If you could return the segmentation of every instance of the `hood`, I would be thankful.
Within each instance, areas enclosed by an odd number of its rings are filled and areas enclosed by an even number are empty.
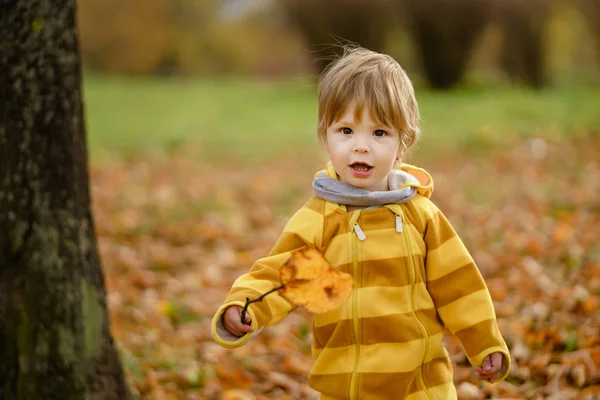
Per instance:
[[[430,198],[433,191],[433,180],[430,174],[424,169],[408,164],[402,163],[400,168],[392,170],[392,173],[389,175],[388,182],[390,188],[401,189],[407,186],[411,186],[415,188],[418,193],[428,198]],[[339,176],[337,175],[331,162],[329,162],[325,170],[318,171],[315,175],[315,178],[318,174],[323,173],[332,178],[339,179]]]

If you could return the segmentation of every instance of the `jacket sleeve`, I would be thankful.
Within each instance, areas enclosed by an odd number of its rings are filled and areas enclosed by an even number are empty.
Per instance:
[[[502,380],[507,376],[510,368],[510,354],[498,327],[492,299],[485,283],[471,255],[443,213],[431,203],[433,208],[425,224],[424,238],[427,250],[425,263],[427,278],[427,286],[435,304],[438,313],[444,324],[460,341],[472,365],[481,366],[483,359],[491,353],[500,352],[504,355]]]
[[[282,319],[296,307],[277,293],[273,293],[264,297],[262,301],[250,304],[248,311],[252,319],[252,326],[255,332],[238,338],[230,334],[223,326],[222,315],[227,307],[234,305],[244,306],[247,298],[254,299],[280,285],[280,269],[287,261],[293,251],[308,246],[319,248],[322,226],[322,214],[310,208],[305,206],[296,212],[286,225],[278,240],[268,256],[257,260],[250,270],[235,281],[226,299],[213,318],[211,328],[214,339],[221,345],[228,348],[238,347],[244,344],[259,333],[266,326],[274,324]]]

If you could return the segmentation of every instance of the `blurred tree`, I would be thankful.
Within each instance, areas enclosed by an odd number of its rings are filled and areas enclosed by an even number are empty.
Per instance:
[[[17,399],[128,399],[128,391],[109,328],[104,285],[90,208],[86,146],[80,84],[81,79],[77,31],[75,24],[75,0],[16,0],[2,3],[0,15],[0,73],[3,78],[0,83],[0,292],[0,399]]]
[[[166,72],[187,74],[209,69],[212,65],[220,62],[224,58],[214,52],[206,51],[207,47],[212,48],[212,46],[206,46],[207,41],[213,40],[220,35],[215,28],[218,24],[218,4],[213,0],[207,0],[200,2],[193,2],[186,0],[172,0],[169,4],[169,28],[171,32],[171,40],[168,45],[167,53],[159,70],[162,74]]]
[[[295,44],[299,44],[299,38],[294,38],[292,30],[282,23],[282,16],[271,7],[252,7],[240,14],[228,15],[221,1],[190,2],[186,0],[173,0],[172,4],[174,11],[171,15],[172,28],[175,33],[169,47],[173,52],[174,69],[179,73],[188,74],[198,73],[227,74],[244,73],[248,74],[273,75],[282,74],[284,70],[289,73],[300,70],[303,59],[301,49]]]
[[[547,82],[546,69],[546,55],[545,30],[550,10],[550,0],[495,0],[495,13],[502,30],[501,67],[512,79],[523,82],[530,86],[539,88],[544,86]]]
[[[170,23],[169,18],[171,5],[169,0],[130,0],[126,1],[114,0],[80,0],[78,16],[82,43],[82,54],[87,65],[91,68],[115,72],[138,73],[156,72],[168,57],[168,45],[171,39]]]
[[[417,50],[425,74],[431,86],[440,89],[446,89],[459,83],[464,76],[471,53],[479,36],[488,22],[491,15],[490,0],[404,0],[403,4],[406,11],[405,19]]]
[[[244,73],[249,74],[267,74],[296,73],[304,67],[305,61],[300,45],[301,41],[295,31],[281,22],[281,17],[267,0],[260,7],[255,0],[231,2],[216,0],[191,1],[187,0],[131,0],[124,2],[113,0],[96,1],[92,0],[80,0],[79,16],[82,38],[82,55],[85,67],[94,70],[131,74],[188,75],[201,73],[218,74]],[[228,13],[228,4],[241,3],[247,4],[240,14]]]
[[[600,58],[600,0],[577,0],[575,3],[577,8],[580,10],[587,20],[589,24],[590,29],[595,39],[596,52],[598,57]]]
[[[340,51],[339,43],[354,42],[373,51],[383,51],[385,46],[389,27],[393,19],[393,2],[388,0],[280,0],[280,4],[292,25],[298,29],[304,38],[314,56],[319,71],[323,70]]]

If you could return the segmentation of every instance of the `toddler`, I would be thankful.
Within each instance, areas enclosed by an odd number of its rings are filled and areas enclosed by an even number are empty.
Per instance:
[[[509,352],[498,328],[490,294],[474,261],[446,218],[430,199],[433,188],[432,178],[425,170],[402,162],[406,152],[417,140],[419,113],[411,82],[399,64],[389,56],[357,47],[346,49],[344,55],[330,65],[319,80],[318,103],[318,136],[330,159],[326,169],[317,173],[312,184],[315,195],[292,216],[269,255],[257,261],[250,270],[235,281],[224,303],[215,314],[211,331],[217,343],[230,348],[241,346],[267,326],[278,322],[296,307],[278,294],[273,294],[249,306],[244,325],[240,318],[246,297],[255,298],[280,284],[279,271],[294,250],[309,246],[317,248],[334,268],[353,275],[354,287],[351,297],[337,309],[314,317],[312,352],[315,360],[308,383],[326,399],[456,399],[451,361],[441,341],[445,327],[459,339],[479,379],[495,382],[508,376],[510,360]]]

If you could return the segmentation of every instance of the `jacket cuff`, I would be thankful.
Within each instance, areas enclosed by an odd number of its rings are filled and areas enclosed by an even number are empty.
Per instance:
[[[229,303],[223,304],[217,311],[212,320],[211,326],[211,330],[214,340],[220,345],[227,348],[236,348],[243,345],[258,335],[262,329],[259,329],[257,320],[251,306],[247,307],[247,311],[252,318],[251,325],[254,330],[254,333],[247,333],[240,337],[232,335],[224,326],[222,317],[226,309],[230,306],[236,306],[244,307],[245,302],[234,301]]]
[[[473,357],[469,358],[471,365],[480,367],[484,359],[489,355],[496,352],[499,352],[503,355],[502,368],[500,372],[502,375],[495,379],[494,380],[495,383],[505,379],[509,375],[511,364],[510,354],[505,346],[495,346],[489,348],[485,350],[479,354]]]

